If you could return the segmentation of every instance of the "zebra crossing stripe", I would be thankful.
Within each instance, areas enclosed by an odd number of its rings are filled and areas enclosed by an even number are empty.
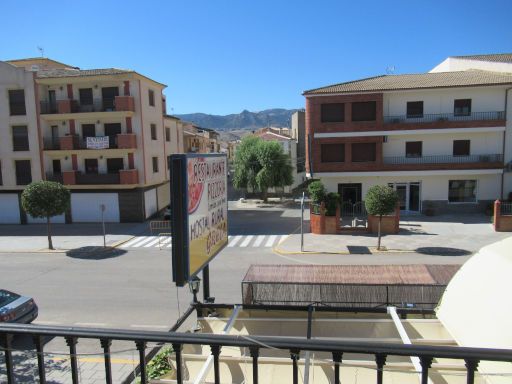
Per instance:
[[[229,241],[228,247],[233,247],[241,240],[242,236],[234,236],[230,242]]]
[[[131,246],[132,248],[136,248],[141,246],[146,243],[153,240],[154,238],[154,236],[150,236],[146,237],[140,241],[136,243]]]
[[[166,244],[172,240],[172,237],[168,237],[160,241],[160,243],[161,245],[165,245]]]
[[[275,241],[277,237],[276,235],[271,235],[267,241],[265,245],[265,247],[271,247]]]
[[[244,241],[240,244],[240,247],[247,247],[251,240],[252,240],[253,236],[251,235],[250,235],[246,237]]]
[[[132,246],[133,244],[137,243],[143,239],[148,238],[145,236],[143,237],[136,237],[132,239],[126,243],[123,244],[119,247],[123,248],[127,248]]]
[[[277,243],[279,244],[283,242],[289,235],[282,235],[280,238],[279,242]]]
[[[144,247],[151,247],[155,245],[156,244],[161,241],[159,237],[157,236],[154,240],[144,245]]]
[[[253,247],[259,247],[261,243],[262,243],[265,238],[265,236],[263,235],[258,235],[256,239],[254,243],[253,242]]]

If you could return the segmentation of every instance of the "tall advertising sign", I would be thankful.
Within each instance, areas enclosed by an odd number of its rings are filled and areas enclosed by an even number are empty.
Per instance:
[[[182,286],[192,277],[198,274],[228,243],[227,208],[227,159],[225,155],[217,154],[180,154],[171,156],[170,165],[171,194],[172,246],[173,278],[177,286]]]

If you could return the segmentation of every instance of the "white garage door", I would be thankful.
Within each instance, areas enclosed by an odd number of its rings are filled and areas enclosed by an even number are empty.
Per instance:
[[[72,222],[101,222],[101,204],[105,204],[104,218],[106,222],[119,222],[120,220],[118,197],[118,193],[72,193],[71,198],[71,202]]]
[[[157,193],[156,189],[157,188],[146,191],[144,194],[145,206],[145,217],[147,218],[157,212]]]
[[[0,224],[20,224],[20,214],[19,203],[17,194],[0,194]]]

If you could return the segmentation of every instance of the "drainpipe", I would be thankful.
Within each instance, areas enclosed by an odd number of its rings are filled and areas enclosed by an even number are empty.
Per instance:
[[[508,96],[509,91],[512,89],[512,87],[505,89],[505,106],[504,113],[505,121],[506,127],[505,125],[505,130],[503,133],[503,149],[502,147],[503,159],[505,165],[505,155],[506,143],[507,123],[508,119],[507,118]],[[504,183],[505,169],[502,173],[501,178],[501,195],[500,200],[504,200]]]

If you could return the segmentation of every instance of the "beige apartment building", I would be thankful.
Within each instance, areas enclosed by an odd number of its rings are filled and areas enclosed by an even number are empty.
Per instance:
[[[0,160],[2,164],[2,178],[0,206],[6,210],[0,221],[14,223],[35,222],[24,213],[19,204],[19,196],[25,185],[32,181],[44,179],[62,182],[71,190],[71,209],[64,215],[53,219],[57,222],[94,222],[100,220],[102,204],[106,207],[104,214],[106,221],[113,222],[141,221],[155,214],[169,204],[170,196],[167,164],[169,154],[183,151],[183,140],[178,119],[166,114],[164,93],[164,85],[134,71],[112,68],[84,70],[51,60],[42,58],[0,62],[0,87],[4,89],[0,103],[0,120],[2,129],[9,131],[13,142],[2,141],[0,148]]]
[[[440,213],[482,211],[495,199],[507,199],[512,191],[512,54],[499,54],[449,58],[428,73],[377,76],[323,87],[306,91],[306,164],[308,177],[321,179],[330,191],[339,192],[344,203],[356,204],[363,200],[369,187],[376,185],[389,185],[399,193],[401,210],[405,213],[419,213],[428,208]]]
[[[183,123],[184,148],[185,152],[192,153],[216,153],[220,152],[220,145],[219,134],[214,130],[197,126],[191,123]]]

